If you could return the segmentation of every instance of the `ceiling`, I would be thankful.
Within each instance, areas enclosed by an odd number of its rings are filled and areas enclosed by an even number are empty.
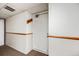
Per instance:
[[[46,3],[0,3],[0,18],[6,18],[14,15],[24,11],[27,11],[31,13],[36,13],[41,11],[48,10],[48,4]],[[4,8],[6,6],[8,6],[14,9],[16,10],[13,12],[10,11]]]

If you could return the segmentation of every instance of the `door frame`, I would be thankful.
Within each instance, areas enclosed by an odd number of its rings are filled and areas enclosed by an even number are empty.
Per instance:
[[[6,44],[6,19],[4,18],[0,18],[0,20],[4,20],[4,47]]]

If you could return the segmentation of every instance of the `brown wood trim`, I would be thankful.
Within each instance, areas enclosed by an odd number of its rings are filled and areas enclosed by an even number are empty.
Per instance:
[[[32,23],[32,21],[34,20],[31,19],[27,20],[27,24]]]
[[[31,35],[33,33],[17,33],[11,32],[7,32],[5,33],[12,34],[23,35]]]
[[[48,36],[48,38],[58,38],[67,39],[78,40],[79,40],[79,37],[77,36],[72,36],[74,37],[70,36]]]

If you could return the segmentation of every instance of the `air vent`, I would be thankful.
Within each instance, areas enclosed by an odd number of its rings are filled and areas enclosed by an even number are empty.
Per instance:
[[[8,11],[14,12],[16,10],[8,6],[6,6],[5,9],[10,10]]]

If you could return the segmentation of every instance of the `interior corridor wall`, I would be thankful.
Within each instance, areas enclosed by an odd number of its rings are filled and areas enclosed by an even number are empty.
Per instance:
[[[24,33],[25,34],[33,32],[31,30],[31,24],[27,24],[27,20],[31,18],[31,13],[30,13],[26,11],[21,13],[20,13],[6,19],[6,45],[7,45],[21,52],[27,54],[31,49],[32,51],[32,35],[24,35],[10,34],[11,33]],[[10,33],[9,34],[9,32],[10,32]]]
[[[71,4],[67,3],[53,3],[49,4],[49,31],[48,35],[50,36],[50,35],[54,36],[52,35],[59,36],[57,35],[62,36],[79,36],[79,32],[78,34],[79,30],[79,5],[78,4],[70,3]],[[71,40],[67,39],[55,38],[48,38],[49,40],[49,55],[62,55],[63,56],[64,55],[66,56],[69,55],[67,56],[71,55],[75,56],[79,56],[79,40]]]
[[[48,22],[47,24],[48,18],[48,14],[46,13],[47,14],[42,14],[37,17],[35,17],[36,14],[33,15],[33,24],[32,22],[33,26],[32,25],[33,32],[32,30],[33,34],[33,49],[41,52],[44,53],[48,54],[48,45],[47,36],[47,32]]]

